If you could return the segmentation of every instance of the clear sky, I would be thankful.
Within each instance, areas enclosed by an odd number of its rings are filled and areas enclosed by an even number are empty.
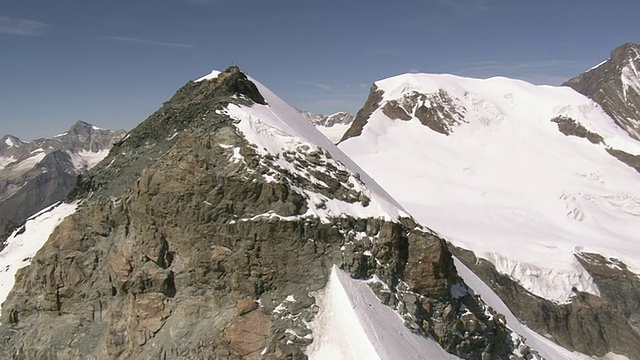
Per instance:
[[[283,0],[3,0],[0,9],[0,135],[9,133],[26,140],[62,132],[80,119],[102,127],[131,129],[158,108],[183,84],[215,69],[222,70],[234,63],[299,109],[328,114],[341,110],[355,112],[362,106],[373,81],[406,72],[449,73],[475,77],[510,76],[541,84],[556,85],[606,59],[614,48],[627,41],[640,42],[640,0],[601,1],[597,0],[404,0],[388,1],[366,0],[321,1]]]

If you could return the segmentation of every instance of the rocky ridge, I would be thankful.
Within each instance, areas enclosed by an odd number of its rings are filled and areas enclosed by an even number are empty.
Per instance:
[[[0,234],[5,233],[38,211],[63,199],[75,185],[77,175],[84,173],[106,155],[114,143],[125,136],[126,132],[100,129],[86,122],[78,121],[66,132],[51,138],[43,138],[26,142],[8,134],[0,140]]]
[[[624,44],[612,51],[609,59],[587,71],[567,81],[563,85],[568,86],[590,98],[602,106],[602,107],[620,127],[624,129],[634,138],[640,139],[640,76],[638,72],[640,68],[640,45],[629,43]]]
[[[234,66],[215,77],[186,84],[176,95],[114,147],[109,156],[81,179],[71,197],[82,202],[77,212],[63,221],[29,265],[18,272],[16,285],[1,309],[0,352],[3,358],[85,359],[90,358],[156,358],[303,359],[313,336],[306,324],[319,311],[311,294],[325,287],[333,263],[359,279],[375,275],[382,281],[375,290],[383,301],[398,311],[413,330],[438,341],[445,350],[467,359],[535,357],[519,337],[511,333],[501,316],[482,304],[457,275],[445,242],[398,210],[362,216],[353,215],[387,207],[378,193],[372,192],[356,172],[334,159],[340,151],[319,146],[287,134],[249,113],[269,104],[251,81]],[[264,139],[287,139],[286,146],[276,151],[255,145],[257,133]]]

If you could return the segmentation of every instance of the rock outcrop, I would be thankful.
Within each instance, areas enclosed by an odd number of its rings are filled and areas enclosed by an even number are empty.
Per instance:
[[[610,58],[604,62],[585,72],[567,81],[563,85],[568,86],[597,102],[614,120],[620,127],[624,129],[635,139],[640,139],[640,77],[638,73],[640,66],[640,46],[632,43],[626,43],[612,51]]]

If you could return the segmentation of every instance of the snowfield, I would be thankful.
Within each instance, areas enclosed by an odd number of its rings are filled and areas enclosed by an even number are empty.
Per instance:
[[[321,310],[310,325],[314,335],[314,340],[307,353],[310,359],[317,360],[380,359],[384,360],[403,359],[409,360],[432,359],[459,359],[444,351],[435,340],[422,337],[413,333],[405,326],[402,318],[389,307],[381,303],[365,281],[352,279],[348,274],[334,266],[327,286],[317,298]]]
[[[566,302],[572,297],[572,288],[598,295],[598,290],[591,278],[573,256],[575,251],[591,251],[622,260],[636,273],[640,273],[640,174],[607,153],[607,146],[640,155],[640,143],[632,139],[609,118],[597,104],[567,87],[536,86],[522,81],[504,78],[472,79],[448,75],[407,74],[380,81],[375,85],[385,93],[380,108],[388,101],[404,102],[411,93],[432,94],[445,90],[460,115],[449,136],[431,130],[415,117],[408,121],[390,119],[379,109],[372,114],[361,136],[346,140],[338,146],[375,179],[422,224],[430,227],[458,246],[472,250],[479,256],[492,262],[500,272],[511,276],[536,295],[558,302]],[[558,116],[570,117],[590,131],[601,134],[605,144],[592,144],[587,139],[563,135],[551,120]],[[425,106],[435,106],[427,100]]]
[[[74,213],[77,207],[77,203],[65,204],[67,203],[60,203],[47,208],[31,217],[24,225],[24,232],[19,229],[13,232],[7,240],[7,245],[0,253],[0,308],[14,284],[15,280],[15,275],[18,270],[30,264],[32,258],[45,243],[55,228],[68,216]]]

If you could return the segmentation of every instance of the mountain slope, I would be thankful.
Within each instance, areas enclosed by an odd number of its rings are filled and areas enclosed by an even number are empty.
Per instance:
[[[398,320],[417,334],[420,343],[441,358],[451,358],[444,350],[464,358],[530,358],[534,355],[519,336],[510,331],[502,317],[482,303],[457,275],[452,257],[443,241],[414,222],[396,202],[304,118],[267,89],[233,67],[222,73],[216,72],[183,86],[168,102],[119,142],[104,160],[83,177],[71,196],[82,204],[61,223],[29,265],[16,273],[16,284],[1,307],[0,352],[4,358],[18,356],[40,358],[161,358],[302,359],[335,347],[331,340],[319,350],[308,346],[324,336],[315,317],[327,308],[319,301],[331,276],[339,276],[344,295],[378,302],[370,305],[379,314],[383,302]],[[369,279],[371,291],[336,273],[335,264],[355,279]]]
[[[367,101],[339,146],[386,189],[420,222],[434,229],[457,247],[472,250],[475,256],[452,248],[467,266],[484,266],[476,269],[521,319],[565,347],[600,357],[611,351],[633,357],[640,353],[638,328],[639,311],[612,297],[602,298],[613,290],[586,268],[594,264],[592,253],[604,255],[602,266],[631,272],[629,279],[637,278],[640,255],[637,244],[640,174],[608,153],[614,148],[635,155],[640,154],[640,144],[623,130],[596,104],[569,88],[541,86],[504,78],[481,80],[446,75],[406,74],[376,82]],[[618,298],[635,299],[640,293],[632,287]]]
[[[640,45],[629,43],[625,43],[613,51],[610,58],[580,75],[569,80],[562,85],[572,88],[597,102],[615,121],[620,127],[624,129],[635,139],[640,139],[640,77],[639,73],[640,65]]]
[[[20,223],[35,213],[63,199],[75,185],[77,175],[85,172],[106,156],[113,143],[124,137],[125,132],[100,129],[87,123],[79,121],[66,132],[49,139],[44,138],[26,142],[8,134],[0,140],[0,235]]]

